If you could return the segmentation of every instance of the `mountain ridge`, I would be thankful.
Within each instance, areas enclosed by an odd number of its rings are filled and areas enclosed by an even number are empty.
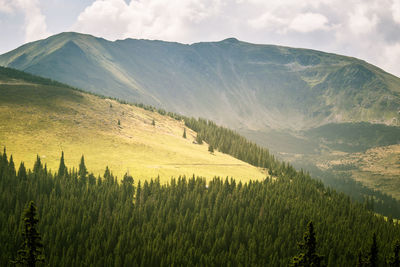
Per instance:
[[[399,125],[399,115],[395,109],[400,106],[400,79],[364,61],[349,57],[309,49],[246,43],[233,38],[228,38],[218,42],[204,42],[185,44],[156,40],[130,39],[111,41],[89,35],[69,32],[56,35],[43,40],[28,44],[0,56],[0,65],[13,67],[35,74],[55,79],[92,92],[156,106],[187,115],[208,118],[220,124],[238,129],[242,128],[256,130],[271,129],[285,129],[300,130],[334,122],[367,121],[379,122],[391,125]],[[365,77],[370,78],[370,84],[360,81]]]

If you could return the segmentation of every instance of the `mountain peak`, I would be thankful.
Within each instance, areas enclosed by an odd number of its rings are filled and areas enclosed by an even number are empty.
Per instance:
[[[221,42],[226,43],[236,43],[240,42],[239,40],[233,37],[229,37],[231,38],[227,38],[221,41]]]

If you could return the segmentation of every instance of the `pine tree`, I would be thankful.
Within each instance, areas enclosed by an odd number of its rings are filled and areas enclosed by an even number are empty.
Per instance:
[[[60,163],[59,167],[58,174],[59,177],[63,177],[66,173],[67,171],[67,167],[65,166],[64,157],[64,153],[62,150],[61,160],[60,158]]]
[[[17,174],[18,178],[19,178],[23,180],[26,180],[27,178],[27,174],[25,166],[24,167],[24,162],[21,162],[18,170],[18,176]]]
[[[31,201],[28,206],[29,207],[25,210],[24,217],[24,229],[22,234],[24,241],[22,247],[18,252],[17,260],[13,263],[26,265],[30,267],[35,267],[37,262],[44,262],[43,247],[40,235],[36,228],[38,221],[36,217],[36,208],[33,201]]]
[[[389,266],[396,267],[400,267],[400,256],[399,258],[400,250],[400,241],[398,240],[397,240],[394,246],[393,253],[394,251],[394,254],[389,262]]]
[[[184,138],[186,139],[187,138],[186,133],[186,128],[184,128],[183,137]]]
[[[85,165],[84,158],[84,156],[82,155],[80,163],[79,168],[78,174],[80,179],[83,181],[86,179],[87,175],[88,174],[87,169]]]
[[[153,118],[152,123],[152,125],[155,126],[155,120]]]
[[[308,224],[308,231],[304,233],[303,240],[303,242],[299,243],[299,248],[304,252],[302,252],[297,256],[295,256],[292,260],[292,266],[315,266],[315,267],[324,265],[322,263],[323,257],[317,254],[316,251],[316,239],[314,231],[314,229],[312,221],[311,220]]]
[[[203,141],[200,134],[197,134],[196,138],[196,142],[199,144],[203,144]]]
[[[378,247],[376,237],[376,233],[374,233],[373,236],[373,238],[369,253],[368,254],[368,266],[369,266],[373,267],[378,266]]]
[[[38,154],[37,157],[36,161],[34,165],[33,172],[37,174],[42,170],[42,165],[41,160]]]
[[[15,165],[13,160],[13,156],[11,155],[10,157],[8,169],[9,169],[9,172],[12,177],[15,177],[16,176],[16,172]]]
[[[212,145],[209,145],[208,150],[211,154],[212,153],[214,152],[214,149]]]
[[[360,250],[358,253],[356,267],[360,267],[364,266],[364,260],[362,254],[362,253]]]

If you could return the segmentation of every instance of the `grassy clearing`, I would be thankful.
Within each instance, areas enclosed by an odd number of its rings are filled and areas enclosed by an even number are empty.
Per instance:
[[[349,172],[354,179],[362,183],[369,188],[376,189],[392,196],[400,200],[400,145],[391,145],[389,146],[377,147],[369,149],[364,152],[353,153],[337,152],[326,152],[321,154],[318,159],[314,158],[315,162],[318,162],[318,166],[322,169],[330,169],[336,171],[342,171]]]
[[[13,155],[16,162],[24,160],[28,167],[32,167],[36,154],[40,156],[50,169],[54,170],[58,168],[60,153],[64,150],[66,165],[70,168],[79,166],[80,155],[84,154],[87,167],[97,175],[103,173],[107,164],[119,178],[127,171],[135,178],[140,180],[160,176],[161,181],[167,181],[172,176],[176,177],[182,175],[190,176],[194,174],[210,178],[215,176],[232,177],[245,181],[252,179],[261,179],[266,176],[266,172],[234,158],[228,155],[217,152],[209,153],[207,144],[199,145],[193,144],[196,134],[187,128],[187,139],[182,138],[184,123],[171,118],[135,107],[121,104],[115,101],[81,93],[67,88],[44,85],[36,85],[18,80],[10,81],[0,84],[0,146],[6,146],[8,153]],[[156,125],[151,125],[154,119]]]

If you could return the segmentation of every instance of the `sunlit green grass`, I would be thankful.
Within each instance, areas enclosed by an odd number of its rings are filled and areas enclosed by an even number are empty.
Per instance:
[[[193,143],[196,134],[187,128],[187,140],[182,137],[184,126],[183,122],[149,111],[128,105],[124,105],[115,101],[81,93],[67,88],[28,84],[19,81],[0,82],[0,145],[7,147],[8,155],[13,154],[15,162],[23,160],[28,167],[32,167],[37,153],[52,171],[57,171],[61,151],[64,151],[66,164],[70,168],[77,168],[81,156],[85,155],[86,167],[96,175],[103,174],[105,166],[109,166],[115,175],[120,177],[127,172],[137,179],[153,178],[160,176],[161,181],[167,181],[172,176],[177,177],[181,175],[191,176],[193,174],[210,178],[216,176],[227,177],[234,177],[241,180],[260,179],[266,176],[265,172],[230,156],[217,152],[209,153],[207,144],[199,145]],[[151,125],[154,118],[155,126]]]

